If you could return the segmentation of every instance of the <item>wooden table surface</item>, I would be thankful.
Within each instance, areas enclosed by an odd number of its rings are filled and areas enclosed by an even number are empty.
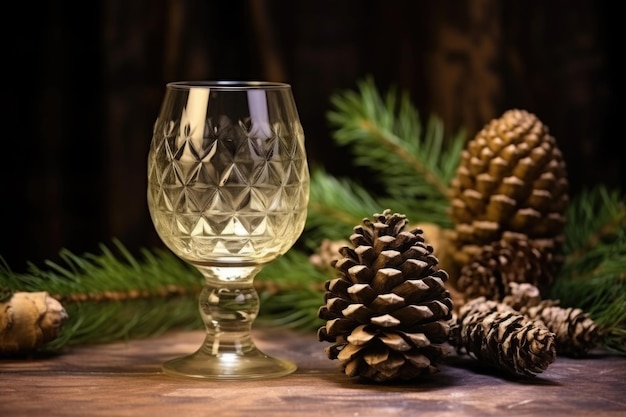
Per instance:
[[[315,334],[272,329],[254,331],[256,344],[268,354],[294,360],[300,368],[293,374],[278,378],[245,382],[196,380],[165,375],[160,372],[161,363],[173,357],[195,351],[203,339],[203,332],[170,332],[157,338],[101,345],[77,347],[55,356],[26,359],[0,359],[0,417],[41,416],[164,416],[168,417],[221,416],[279,417],[308,416],[496,416],[626,416],[626,358],[599,351],[584,359],[558,358],[546,371],[531,379],[517,379],[493,372],[466,356],[449,355],[436,375],[417,382],[390,384],[368,384],[349,378],[339,370],[339,363],[326,358],[324,348],[328,344],[317,341]]]

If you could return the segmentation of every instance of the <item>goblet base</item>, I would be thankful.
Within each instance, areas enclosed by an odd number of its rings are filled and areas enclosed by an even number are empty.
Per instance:
[[[182,377],[201,379],[224,380],[245,380],[264,379],[284,376],[292,373],[297,369],[297,365],[291,361],[272,357],[255,348],[243,354],[233,353],[221,353],[217,355],[208,353],[202,348],[193,354],[170,360],[162,365],[162,369],[165,374]]]

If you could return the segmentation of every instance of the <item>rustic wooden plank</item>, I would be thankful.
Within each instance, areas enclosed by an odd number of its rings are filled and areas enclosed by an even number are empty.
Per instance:
[[[58,356],[0,361],[0,417],[28,416],[45,414],[51,416],[208,416],[292,417],[325,416],[448,415],[452,416],[525,415],[575,416],[592,414],[597,417],[623,415],[626,405],[626,358],[596,351],[587,359],[558,358],[545,372],[534,378],[518,379],[495,373],[468,357],[450,356],[440,368],[440,373],[420,382],[389,384],[364,383],[348,377],[339,371],[338,362],[327,359],[323,351],[326,344],[318,342],[314,334],[279,330],[254,331],[257,343],[266,353],[294,360],[299,367],[296,373],[285,377],[256,381],[208,381],[173,377],[160,373],[160,363],[181,354],[190,353],[198,347],[203,337],[202,332],[172,332],[158,338],[75,348]]]

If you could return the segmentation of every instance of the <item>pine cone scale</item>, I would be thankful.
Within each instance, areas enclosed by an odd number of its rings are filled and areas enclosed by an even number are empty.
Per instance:
[[[370,285],[375,292],[380,293],[387,293],[398,285],[400,285],[404,280],[403,276],[403,272],[397,269],[393,268],[385,267],[387,268],[378,269],[371,282]]]
[[[392,334],[383,334],[379,339],[388,347],[394,351],[405,352],[410,350],[415,346],[408,343],[405,338],[403,338],[400,334],[396,334],[390,333]]]

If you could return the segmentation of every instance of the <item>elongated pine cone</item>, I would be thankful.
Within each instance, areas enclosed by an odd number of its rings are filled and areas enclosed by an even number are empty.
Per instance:
[[[592,349],[599,345],[602,337],[601,329],[595,322],[588,313],[579,308],[567,307],[560,307],[558,300],[541,299],[539,290],[530,284],[511,283],[509,293],[502,301],[532,320],[540,320],[549,329],[555,333],[557,354],[573,357],[583,357]]]
[[[451,329],[450,343],[460,352],[465,352],[484,363],[518,376],[533,376],[546,370],[549,365],[556,359],[555,336],[542,322],[529,319],[504,304],[478,297],[462,306],[458,316]]]
[[[485,245],[480,253],[474,256],[472,260],[461,268],[458,277],[456,287],[463,294],[465,301],[482,296],[489,300],[500,301],[510,292],[509,283],[529,283],[535,286],[543,293],[548,293],[555,280],[555,266],[552,261],[553,255],[550,251],[544,251],[523,235],[506,233],[503,238],[493,243]]]
[[[458,249],[456,260],[459,265],[464,265],[485,246],[500,240],[506,231],[525,235],[535,246],[554,253],[559,253],[563,242],[563,230],[566,222],[565,213],[569,201],[566,168],[562,154],[547,127],[533,114],[523,110],[512,109],[487,124],[468,144],[462,154],[459,166],[451,184],[451,218],[455,226],[455,245]],[[558,262],[561,258],[555,257],[551,261]]]
[[[349,376],[379,382],[398,380],[410,380],[437,372],[437,365],[450,352],[447,342],[453,303],[444,285],[448,278],[447,271],[437,268],[438,259],[432,255],[433,247],[426,244],[420,227],[405,231],[406,216],[385,210],[382,214],[374,214],[374,220],[365,218],[361,225],[356,226],[350,240],[354,247],[343,246],[340,250],[341,257],[333,262],[333,266],[338,272],[338,278],[326,282],[325,304],[319,308],[318,316],[327,323],[318,330],[318,340],[334,343],[325,349],[328,358],[340,360],[342,370]]]

